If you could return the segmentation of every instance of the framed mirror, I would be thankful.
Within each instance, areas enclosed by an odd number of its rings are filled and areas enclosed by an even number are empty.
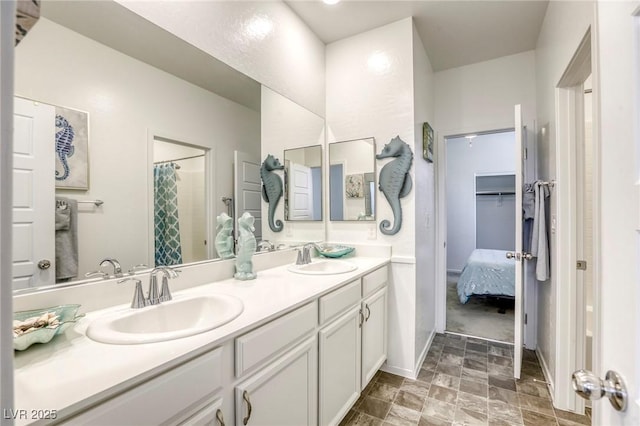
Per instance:
[[[307,147],[284,150],[284,190],[285,194],[284,201],[285,221],[322,221],[322,200],[323,196],[322,187],[322,145],[316,145]]]
[[[376,203],[375,142],[374,137],[354,140],[330,143],[329,150],[330,221],[375,221]]]

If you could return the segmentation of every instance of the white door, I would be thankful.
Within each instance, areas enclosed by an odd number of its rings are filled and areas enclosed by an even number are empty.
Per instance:
[[[255,219],[254,225],[255,229],[254,234],[258,242],[262,239],[261,186],[260,167],[261,165],[259,157],[250,155],[246,153],[238,151],[234,151],[234,236],[236,242],[238,237],[237,220],[244,212],[249,212]]]
[[[521,371],[523,347],[524,341],[524,295],[523,252],[523,218],[522,207],[523,174],[524,170],[523,163],[523,135],[524,131],[522,123],[521,105],[515,105],[515,200],[515,264],[515,309],[514,313],[515,317],[514,344],[514,377],[519,379]]]
[[[55,284],[55,160],[54,156],[55,128],[55,110],[53,106],[15,97],[14,106],[13,226],[13,288],[17,289]]]
[[[290,162],[288,181],[289,199],[289,220],[313,220],[313,182],[311,168],[304,165]]]

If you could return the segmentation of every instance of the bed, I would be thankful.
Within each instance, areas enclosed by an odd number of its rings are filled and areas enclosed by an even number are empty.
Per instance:
[[[462,272],[458,281],[457,288],[459,299],[462,304],[466,303],[472,295],[515,296],[515,260],[506,258],[507,251],[483,249],[475,249],[470,256]]]

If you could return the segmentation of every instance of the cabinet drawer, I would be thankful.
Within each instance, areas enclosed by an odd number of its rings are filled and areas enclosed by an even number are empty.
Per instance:
[[[319,307],[319,318],[320,324],[323,324],[357,303],[359,303],[361,296],[361,287],[360,278],[320,298]]]
[[[317,302],[314,301],[244,335],[235,339],[235,369],[236,377],[240,377],[249,371],[265,363],[270,359],[306,335],[314,331],[317,324],[318,313]]]
[[[365,297],[373,293],[377,289],[382,287],[387,284],[388,280],[388,272],[389,274],[388,265],[378,269],[363,277],[362,279],[363,283],[362,288],[362,296]]]
[[[62,424],[76,425],[80,424],[89,425],[158,425],[175,423],[175,419],[182,417],[184,412],[221,389],[222,385],[222,348],[218,348],[146,382],[72,418]]]

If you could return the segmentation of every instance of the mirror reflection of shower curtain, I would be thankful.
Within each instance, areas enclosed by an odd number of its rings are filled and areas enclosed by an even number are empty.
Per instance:
[[[155,266],[173,265],[182,263],[178,209],[178,198],[176,174],[176,166],[173,162],[172,163],[160,164],[154,166],[154,222],[155,244]]]

